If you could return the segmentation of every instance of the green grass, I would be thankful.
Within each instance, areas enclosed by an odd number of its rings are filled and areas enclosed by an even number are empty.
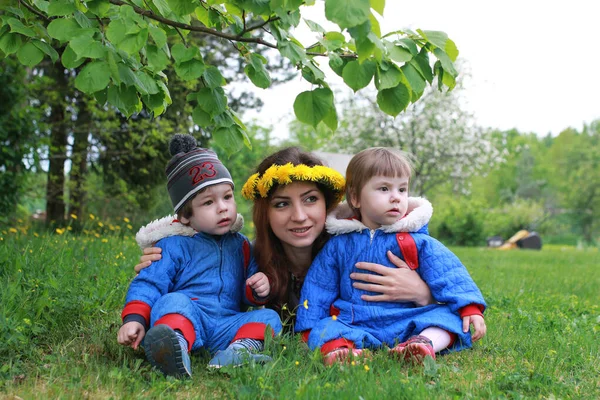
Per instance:
[[[268,350],[275,360],[269,365],[210,371],[205,368],[208,358],[206,353],[193,357],[194,376],[191,380],[179,381],[164,377],[150,368],[142,353],[117,345],[116,338],[123,299],[140,253],[131,237],[101,236],[41,235],[5,231],[0,235],[0,398],[192,398],[234,398],[369,399],[392,398],[396,399],[513,398],[600,398],[600,315],[598,294],[600,290],[600,253],[595,249],[580,250],[552,246],[539,251],[503,251],[474,248],[453,249],[468,267],[490,305],[485,315],[489,334],[471,350],[442,356],[422,367],[414,367],[393,361],[381,353],[364,365],[324,367],[318,354],[307,350],[295,337],[285,336],[268,343]]]

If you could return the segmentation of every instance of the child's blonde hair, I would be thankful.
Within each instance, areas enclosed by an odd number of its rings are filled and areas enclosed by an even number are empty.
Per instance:
[[[352,202],[352,196],[359,197],[363,188],[369,179],[375,176],[400,177],[411,177],[413,171],[412,156],[408,153],[393,148],[377,147],[373,147],[364,150],[356,154],[350,161],[346,170],[346,199],[348,204],[359,218],[361,213],[354,206]]]

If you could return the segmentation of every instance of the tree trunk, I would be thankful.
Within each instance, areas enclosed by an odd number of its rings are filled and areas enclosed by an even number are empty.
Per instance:
[[[60,62],[57,62],[49,67],[47,71],[49,76],[54,79],[56,91],[59,95],[50,101],[51,113],[49,120],[51,131],[50,143],[48,156],[49,160],[48,177],[46,195],[46,208],[47,216],[46,220],[47,224],[52,224],[63,225],[65,220],[65,201],[64,197],[65,167],[68,134],[66,116],[66,102],[65,97],[68,90],[68,79]]]
[[[87,174],[87,161],[89,142],[89,135],[91,128],[92,119],[90,109],[90,100],[81,96],[77,100],[78,108],[77,124],[74,133],[73,151],[71,156],[72,164],[70,172],[70,214],[75,214],[80,222],[84,213],[85,201],[86,201],[85,182]]]

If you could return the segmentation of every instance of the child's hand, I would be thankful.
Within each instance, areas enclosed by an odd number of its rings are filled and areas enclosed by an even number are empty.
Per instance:
[[[487,328],[483,317],[479,315],[472,315],[463,317],[463,332],[469,332],[469,325],[473,325],[475,331],[472,335],[472,341],[476,341],[482,338],[486,333]]]
[[[127,346],[131,345],[134,350],[137,350],[138,346],[142,340],[145,335],[145,329],[143,325],[136,321],[132,321],[123,325],[119,330],[117,338],[119,344]]]
[[[270,292],[270,286],[269,281],[266,275],[262,272],[258,272],[247,279],[246,284],[250,286],[259,297],[267,297]]]

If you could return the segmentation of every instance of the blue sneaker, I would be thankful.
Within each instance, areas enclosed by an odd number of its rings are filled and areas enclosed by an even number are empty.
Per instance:
[[[213,358],[209,361],[208,366],[210,368],[219,368],[227,366],[237,367],[249,363],[265,364],[273,360],[272,358],[264,354],[253,353],[249,352],[245,349],[236,349],[228,348],[222,351],[218,351]]]
[[[165,375],[177,377],[191,377],[191,365],[190,358],[187,351],[187,343],[181,344],[177,333],[172,329],[166,325],[156,325],[148,331],[144,339],[144,347],[146,356],[152,366],[157,368]]]

